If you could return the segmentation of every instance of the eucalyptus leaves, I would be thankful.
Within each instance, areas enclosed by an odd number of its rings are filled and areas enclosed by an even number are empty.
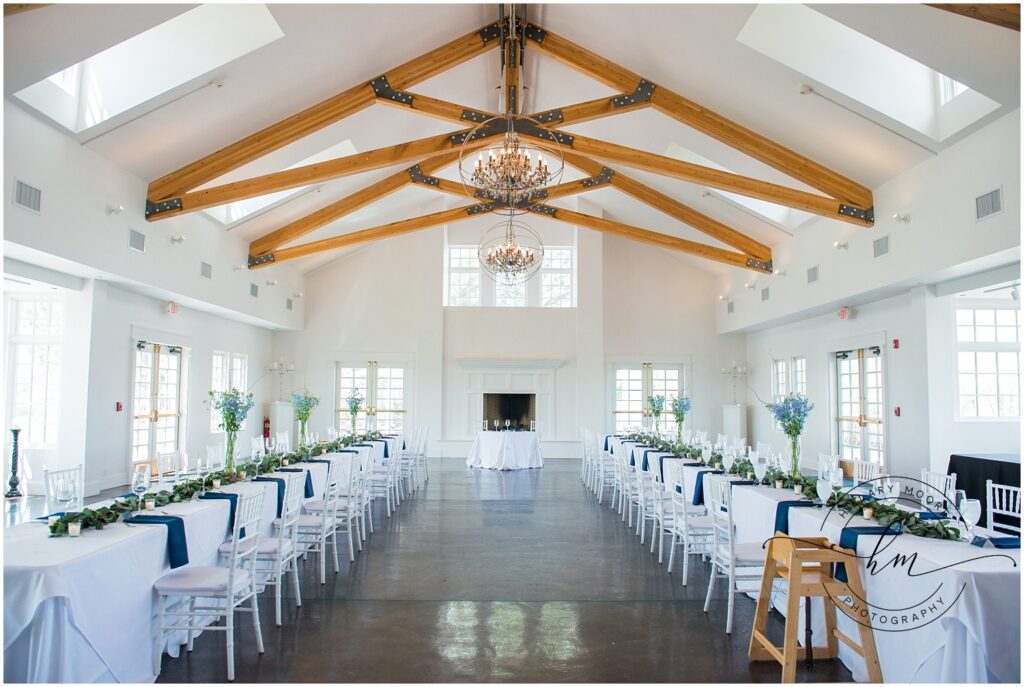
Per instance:
[[[205,479],[195,479],[175,484],[171,490],[144,494],[141,498],[145,500],[153,499],[157,508],[191,499],[215,479],[219,479],[223,485],[235,483],[257,473],[257,466],[253,463],[244,463],[235,468],[227,468],[223,471],[210,473]],[[49,526],[52,537],[66,534],[68,524],[75,522],[80,523],[83,529],[88,528],[101,529],[105,526],[118,522],[124,513],[138,510],[139,497],[131,496],[116,500],[113,504],[96,508],[84,508],[79,512],[68,513],[54,520]],[[306,461],[313,457],[356,443],[381,438],[379,433],[374,432],[356,436],[350,436],[293,453],[266,457],[259,467],[258,474],[268,473],[280,467],[282,459],[288,459],[291,464]]]
[[[873,518],[879,526],[887,527],[897,522],[903,530],[918,536],[935,539],[958,540],[962,536],[959,528],[950,525],[948,520],[921,520],[919,514],[899,508],[894,504],[879,500],[869,500],[847,492],[835,492],[827,499],[826,506],[841,510],[853,515],[863,515],[864,508],[870,508],[874,511]]]

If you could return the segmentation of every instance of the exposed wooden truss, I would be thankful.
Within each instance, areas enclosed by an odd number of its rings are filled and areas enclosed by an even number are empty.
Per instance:
[[[464,185],[433,175],[458,161],[460,149],[486,146],[503,129],[486,122],[499,115],[408,91],[410,87],[495,47],[501,50],[506,98],[501,107],[512,114],[518,134],[544,141],[557,140],[567,162],[590,177],[548,188],[533,200],[539,202],[610,186],[736,250],[720,248],[544,204],[535,209],[552,218],[757,271],[771,270],[771,248],[605,164],[616,163],[692,183],[752,197],[861,226],[873,225],[872,192],[838,173],[534,24],[520,21],[513,31],[503,18],[249,136],[151,183],[147,199],[147,218],[152,221],[235,201],[407,163],[415,163],[271,232],[250,243],[250,267],[258,267],[451,222],[496,209],[496,204],[482,197],[477,205],[435,213],[296,246],[285,247],[299,238],[410,185],[426,186],[441,192],[467,197]],[[400,107],[470,128],[212,187],[198,188],[221,175],[376,103]],[[813,193],[579,135],[555,128],[650,106],[758,160],[824,194]],[[621,94],[520,116],[522,59],[525,49],[535,49],[616,90]]]
[[[967,17],[1017,31],[1021,31],[1021,4],[966,4],[928,4],[928,6],[954,13]]]
[[[10,16],[49,6],[53,3],[41,4],[15,3],[5,3],[3,6],[4,12],[4,16]]]

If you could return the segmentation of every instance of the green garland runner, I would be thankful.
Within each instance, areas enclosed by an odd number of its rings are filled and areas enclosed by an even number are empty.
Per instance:
[[[961,536],[960,529],[949,524],[949,520],[921,520],[919,514],[898,508],[895,504],[872,500],[866,500],[856,495],[841,491],[832,493],[825,506],[842,510],[852,515],[862,515],[865,508],[873,508],[873,518],[879,526],[886,527],[894,523],[901,525],[903,531],[907,531],[914,535],[932,539],[959,540]]]
[[[95,508],[83,508],[80,512],[69,513],[57,519],[49,525],[51,537],[66,535],[68,523],[79,522],[82,528],[102,529],[106,525],[116,523],[126,513],[138,510],[139,497],[132,496],[116,500],[112,505]],[[292,453],[265,458],[259,467],[259,474],[269,473],[280,467],[283,459],[288,459],[290,464],[305,462],[316,456],[342,448],[351,444],[381,438],[379,431],[360,435],[344,437],[328,443],[310,447],[303,447]],[[157,508],[173,503],[188,501],[203,490],[204,479],[195,479],[175,484],[172,490],[143,494],[142,500],[153,499]],[[208,474],[204,480],[207,486],[215,479],[219,479],[222,485],[232,484],[257,474],[257,467],[253,462],[238,464],[233,471],[219,471]]]

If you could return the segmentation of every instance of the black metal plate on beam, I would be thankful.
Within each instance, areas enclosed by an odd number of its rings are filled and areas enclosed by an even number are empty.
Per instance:
[[[588,188],[608,183],[610,182],[614,174],[613,170],[606,167],[603,167],[598,175],[583,180],[582,182],[583,186]]]
[[[654,83],[650,82],[642,78],[636,89],[633,93],[621,95],[613,99],[613,105],[617,108],[641,102],[649,102],[656,87]]]
[[[419,164],[418,164],[408,168],[407,172],[414,183],[421,183],[431,185],[437,187],[441,181],[438,178],[427,175],[423,172]]]
[[[559,144],[571,147],[574,142],[574,136],[561,132],[553,132],[538,125],[530,119],[523,117],[513,117],[513,130],[519,133],[550,141],[555,141]],[[464,132],[451,135],[449,139],[453,145],[461,145],[471,138],[475,139],[502,134],[507,130],[506,120],[500,117],[492,119],[489,123],[470,132]]]
[[[747,267],[768,273],[771,273],[773,269],[773,264],[771,260],[767,261],[761,261],[754,258],[747,258],[746,263]]]
[[[477,124],[485,122],[490,117],[487,114],[467,109],[464,109],[461,115],[461,120],[472,122]]]
[[[865,210],[854,206],[850,206],[843,204],[839,204],[838,214],[874,224],[874,208],[872,207]]]
[[[394,90],[387,79],[386,75],[382,75],[370,81],[370,84],[374,91],[377,97],[388,99],[404,104],[409,105],[413,102],[413,96],[410,94]]]
[[[499,207],[499,203],[495,202],[475,205],[466,208],[467,215],[473,215],[490,212]]]
[[[507,88],[507,112],[518,114],[518,108],[517,89],[515,85],[509,85]]]
[[[527,38],[536,42],[542,44],[546,36],[546,31],[538,26],[531,24],[527,24],[524,34]]]
[[[273,253],[269,253],[261,256],[255,256],[249,255],[248,260],[248,266],[251,268],[260,265],[275,262],[275,257]]]
[[[531,208],[531,211],[551,217],[556,217],[557,209],[551,206],[543,205],[538,205]]]
[[[480,30],[478,34],[481,38],[484,44],[501,37],[502,28],[500,24],[497,22]]]
[[[564,115],[562,109],[557,109],[537,114],[533,119],[542,124],[548,124],[554,122],[560,122],[564,120]]]
[[[169,211],[182,210],[182,202],[181,198],[174,198],[154,203],[148,200],[146,201],[145,216],[149,217],[161,214]]]

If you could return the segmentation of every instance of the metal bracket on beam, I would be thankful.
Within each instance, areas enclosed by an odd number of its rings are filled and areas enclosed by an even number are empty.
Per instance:
[[[370,81],[370,84],[378,98],[383,98],[392,100],[403,104],[410,105],[413,101],[413,95],[399,91],[394,90],[387,79],[386,75],[382,75]]]
[[[614,107],[619,108],[640,102],[649,102],[657,85],[644,79],[641,79],[636,89],[633,93],[622,95],[612,99]]]
[[[525,37],[538,43],[538,44],[542,44],[546,36],[546,31],[540,27],[533,24],[527,24],[524,31]]]
[[[548,124],[554,122],[560,122],[564,120],[564,115],[562,109],[557,109],[537,114],[533,119],[542,124]]]
[[[501,37],[502,28],[500,23],[497,22],[480,30],[478,34],[481,38],[484,44]]]
[[[610,182],[614,174],[613,170],[612,170],[607,167],[603,167],[598,175],[582,180],[582,185],[587,188],[602,185]]]
[[[839,204],[838,214],[874,224],[874,208],[863,209],[858,207],[841,204]]]
[[[166,212],[182,209],[182,202],[181,198],[175,198],[154,203],[148,200],[146,201],[145,214],[147,218],[159,215]]]
[[[487,114],[467,109],[464,109],[460,117],[462,120],[472,122],[478,124],[485,122],[489,117]]]
[[[417,164],[407,169],[407,172],[414,183],[421,183],[437,187],[441,181],[438,178],[425,174],[422,170],[419,164]]]
[[[531,211],[551,217],[555,217],[557,209],[551,206],[543,205],[538,205],[531,208]]]
[[[758,260],[754,258],[747,258],[746,265],[749,268],[758,270],[767,273],[771,273],[773,269],[773,263],[771,260],[765,261]]]
[[[260,256],[249,255],[248,260],[248,267],[251,268],[264,264],[275,262],[275,257],[273,253],[268,253]]]
[[[538,125],[530,119],[523,117],[513,117],[513,130],[519,133],[544,140],[556,142],[560,145],[573,146],[574,136],[560,132],[553,132]],[[470,132],[464,132],[452,135],[448,138],[452,144],[457,146],[466,143],[468,140],[503,134],[507,129],[506,119],[498,116],[485,125]]]
[[[490,212],[502,205],[495,201],[494,202],[479,204],[468,207],[466,210],[467,215],[473,215]]]

